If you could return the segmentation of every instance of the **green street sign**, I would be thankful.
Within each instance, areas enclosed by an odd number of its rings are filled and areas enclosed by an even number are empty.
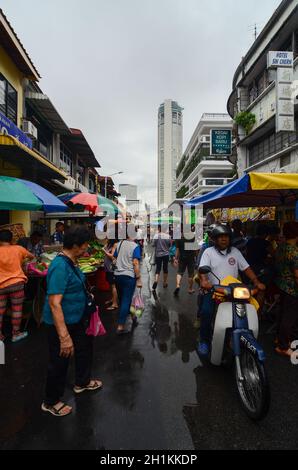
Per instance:
[[[210,155],[215,156],[228,156],[232,154],[232,131],[228,130],[212,129],[210,133],[210,143],[211,141]]]

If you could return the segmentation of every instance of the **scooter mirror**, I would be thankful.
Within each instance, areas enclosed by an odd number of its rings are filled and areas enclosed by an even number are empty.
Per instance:
[[[208,266],[204,266],[199,268],[199,273],[203,275],[207,275],[211,273],[211,268]]]

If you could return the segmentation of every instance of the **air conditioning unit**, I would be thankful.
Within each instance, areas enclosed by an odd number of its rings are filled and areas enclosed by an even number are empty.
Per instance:
[[[38,136],[38,132],[36,127],[32,124],[32,122],[27,120],[23,120],[22,126],[23,130],[23,132],[31,138],[37,140]]]

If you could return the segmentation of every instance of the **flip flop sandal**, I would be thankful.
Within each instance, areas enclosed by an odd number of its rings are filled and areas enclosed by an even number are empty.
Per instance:
[[[289,349],[288,350],[284,350],[278,347],[276,349],[275,347],[275,352],[279,355],[281,356],[290,358],[292,356],[293,350]]]
[[[76,385],[73,389],[74,393],[79,394],[84,392],[85,391],[93,391],[97,390],[102,389],[103,386],[102,382],[95,380],[93,385],[88,384],[90,385],[87,386],[82,388],[80,387],[76,387]]]
[[[114,311],[119,309],[119,307],[110,307],[105,310],[109,311]]]
[[[57,409],[53,407],[55,406],[48,406],[43,403],[42,403],[41,407],[42,411],[47,412],[57,417],[63,417],[67,416],[72,413],[72,410],[65,414],[61,414],[61,411],[67,407],[70,406],[62,402],[62,406],[59,408]]]

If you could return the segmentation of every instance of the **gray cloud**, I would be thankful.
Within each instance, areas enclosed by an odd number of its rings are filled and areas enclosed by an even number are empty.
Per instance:
[[[184,147],[188,141],[203,112],[225,112],[235,68],[253,41],[252,33],[248,28],[255,22],[264,25],[280,2],[276,0],[253,0],[249,2],[232,0],[104,0],[42,0],[2,0],[2,7],[25,46],[42,76],[41,87],[50,97],[68,124],[82,129],[95,152],[102,167],[102,174],[108,174],[122,170],[126,174],[116,178],[117,183],[138,183],[142,199],[154,200],[156,195],[157,141],[157,107],[166,98],[176,99],[184,108]]]

